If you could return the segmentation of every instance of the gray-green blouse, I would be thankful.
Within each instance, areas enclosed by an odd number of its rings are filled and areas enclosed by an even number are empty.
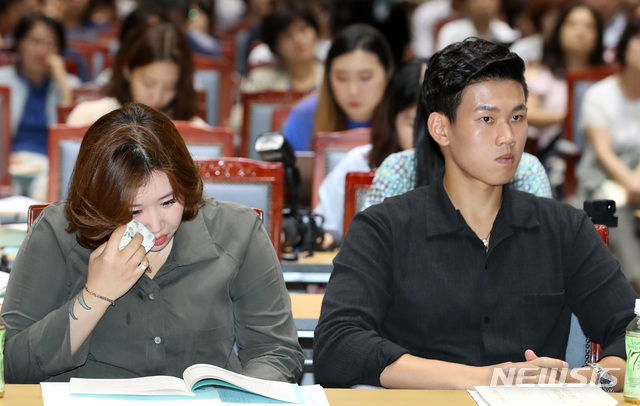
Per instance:
[[[46,380],[65,381],[72,377],[131,377],[163,374],[181,377],[185,368],[196,363],[210,363],[250,376],[274,380],[295,381],[302,375],[303,358],[279,261],[260,219],[252,209],[208,197],[195,220],[182,223],[176,233],[173,248],[166,262],[152,280],[145,275],[106,312],[87,340],[73,356],[70,351],[69,324],[69,303],[85,287],[90,250],[78,245],[74,234],[67,233],[63,202],[54,203],[44,210],[22,244],[14,265],[2,310],[7,330],[5,353],[6,381],[16,383],[35,383]]]

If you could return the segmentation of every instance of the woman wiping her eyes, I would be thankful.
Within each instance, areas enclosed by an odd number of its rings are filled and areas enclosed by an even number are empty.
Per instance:
[[[34,383],[45,381],[66,381],[73,377],[121,378],[154,375],[181,376],[184,369],[192,364],[207,363],[258,378],[295,382],[301,375],[303,359],[278,258],[258,215],[250,208],[204,196],[199,171],[176,128],[165,115],[143,104],[129,104],[100,118],[86,131],[69,187],[68,200],[50,204],[36,220],[18,253],[1,312],[7,328],[5,364],[7,382]],[[120,251],[118,247],[128,222],[133,219],[148,228],[156,242],[146,254],[141,235],[137,235]]]

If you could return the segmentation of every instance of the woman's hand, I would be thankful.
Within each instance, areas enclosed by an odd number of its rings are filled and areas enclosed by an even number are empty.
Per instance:
[[[47,63],[48,63],[51,75],[56,82],[60,82],[60,80],[66,80],[67,71],[66,70],[64,58],[60,54],[52,53],[47,56]]]
[[[112,300],[116,300],[126,293],[140,278],[148,266],[145,249],[142,245],[142,235],[136,234],[132,240],[122,250],[118,250],[119,243],[126,229],[126,225],[122,225],[114,231],[108,241],[102,244],[91,253],[89,263],[87,285],[90,289]]]
[[[52,78],[56,81],[60,90],[60,102],[66,103],[70,103],[73,98],[72,90],[68,82],[67,72],[64,59],[60,54],[52,53],[47,56],[47,60]]]

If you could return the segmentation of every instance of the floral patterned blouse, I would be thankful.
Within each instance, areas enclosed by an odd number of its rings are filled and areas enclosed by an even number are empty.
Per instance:
[[[377,170],[370,189],[365,199],[363,209],[381,202],[386,198],[402,194],[413,189],[416,183],[416,160],[414,148],[389,155],[383,162]],[[537,157],[524,152],[511,184],[517,189],[542,197],[553,198],[547,174]]]

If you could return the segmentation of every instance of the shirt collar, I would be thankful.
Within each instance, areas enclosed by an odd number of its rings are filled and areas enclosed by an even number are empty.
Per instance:
[[[202,214],[203,206],[197,215],[192,221],[182,221],[178,229],[174,235],[174,245],[172,250],[174,255],[174,261],[180,266],[214,259],[220,256],[216,245],[212,239]]]
[[[492,238],[496,244],[511,235],[516,228],[527,229],[539,228],[540,224],[532,199],[523,192],[514,191],[512,184],[503,185],[503,197],[502,206],[496,218],[492,232]],[[425,214],[426,218],[426,236],[430,237],[464,231],[465,221],[459,211],[455,209],[446,192],[443,185],[442,177],[440,177],[429,186],[425,186],[426,190]]]

